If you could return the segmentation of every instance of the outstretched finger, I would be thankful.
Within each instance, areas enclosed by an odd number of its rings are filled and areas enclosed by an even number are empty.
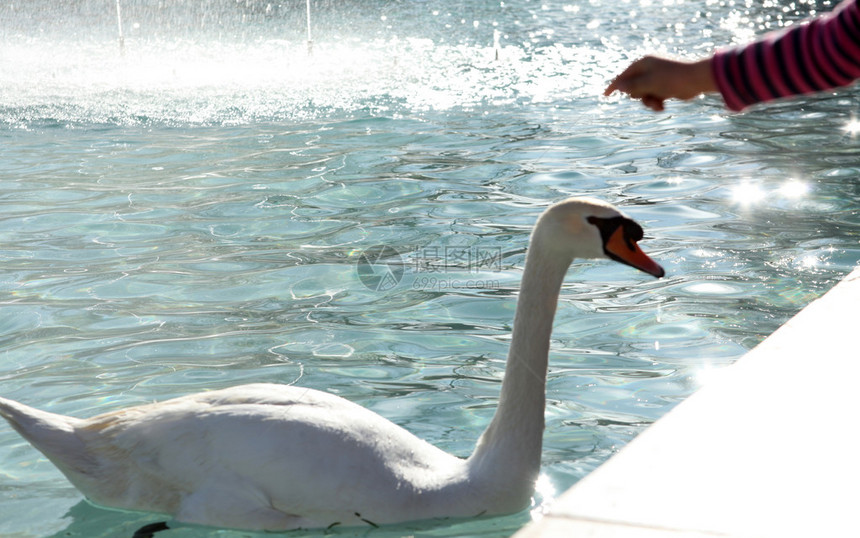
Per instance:
[[[624,71],[614,78],[604,92],[603,96],[609,96],[615,91],[620,91],[625,93],[629,93],[629,81],[635,78],[640,74],[641,59],[629,65]]]

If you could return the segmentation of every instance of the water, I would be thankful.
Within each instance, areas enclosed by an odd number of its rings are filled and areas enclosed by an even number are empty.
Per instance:
[[[306,56],[304,3],[212,2],[195,3],[123,2],[125,54],[120,56],[113,2],[31,3],[0,6],[0,394],[54,411],[84,416],[206,389],[259,381],[298,383],[338,394],[367,406],[454,454],[467,455],[495,409],[529,229],[543,207],[569,195],[593,195],[622,206],[646,228],[644,248],[666,267],[669,276],[657,282],[620,265],[601,262],[575,263],[563,291],[553,338],[541,493],[532,512],[472,522],[369,529],[362,536],[508,536],[541,511],[555,494],[578,481],[707,380],[708,374],[734,361],[853,268],[860,259],[860,161],[856,136],[859,93],[854,89],[730,116],[715,97],[671,105],[667,114],[653,114],[628,99],[598,97],[608,79],[635,57],[654,50],[692,56],[830,7],[798,3],[796,12],[768,5],[685,2],[318,2],[313,17],[314,55]],[[0,536],[127,536],[153,517],[92,508],[51,465],[5,426],[0,429]],[[402,280],[378,290],[365,287],[356,268],[363,250],[387,244],[400,253]],[[186,528],[169,536],[210,536],[209,530]],[[219,537],[251,534],[220,530]]]

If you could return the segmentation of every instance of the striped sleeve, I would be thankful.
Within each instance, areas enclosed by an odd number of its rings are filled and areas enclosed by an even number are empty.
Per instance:
[[[712,63],[714,77],[728,109],[739,111],[753,104],[783,97],[812,93],[847,85],[860,77],[860,10],[857,0],[848,0],[841,3],[833,12],[782,32],[770,34],[760,40],[745,46],[717,51]]]

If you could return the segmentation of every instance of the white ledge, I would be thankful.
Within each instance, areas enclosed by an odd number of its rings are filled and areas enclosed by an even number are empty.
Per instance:
[[[860,478],[860,454],[858,428],[860,417],[860,267],[822,297],[809,305],[755,348],[641,434],[607,462],[559,497],[548,515],[517,533],[516,538],[576,537],[581,538],[771,537],[775,538],[860,536],[860,522],[857,518]]]

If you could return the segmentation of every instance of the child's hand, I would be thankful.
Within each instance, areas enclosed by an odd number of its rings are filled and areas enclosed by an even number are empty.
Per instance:
[[[647,56],[634,62],[611,82],[604,92],[605,97],[617,90],[626,93],[635,99],[639,99],[648,107],[656,111],[664,110],[664,99],[673,98],[689,100],[703,93],[717,91],[712,71],[710,58],[694,62],[677,61],[651,56]]]

